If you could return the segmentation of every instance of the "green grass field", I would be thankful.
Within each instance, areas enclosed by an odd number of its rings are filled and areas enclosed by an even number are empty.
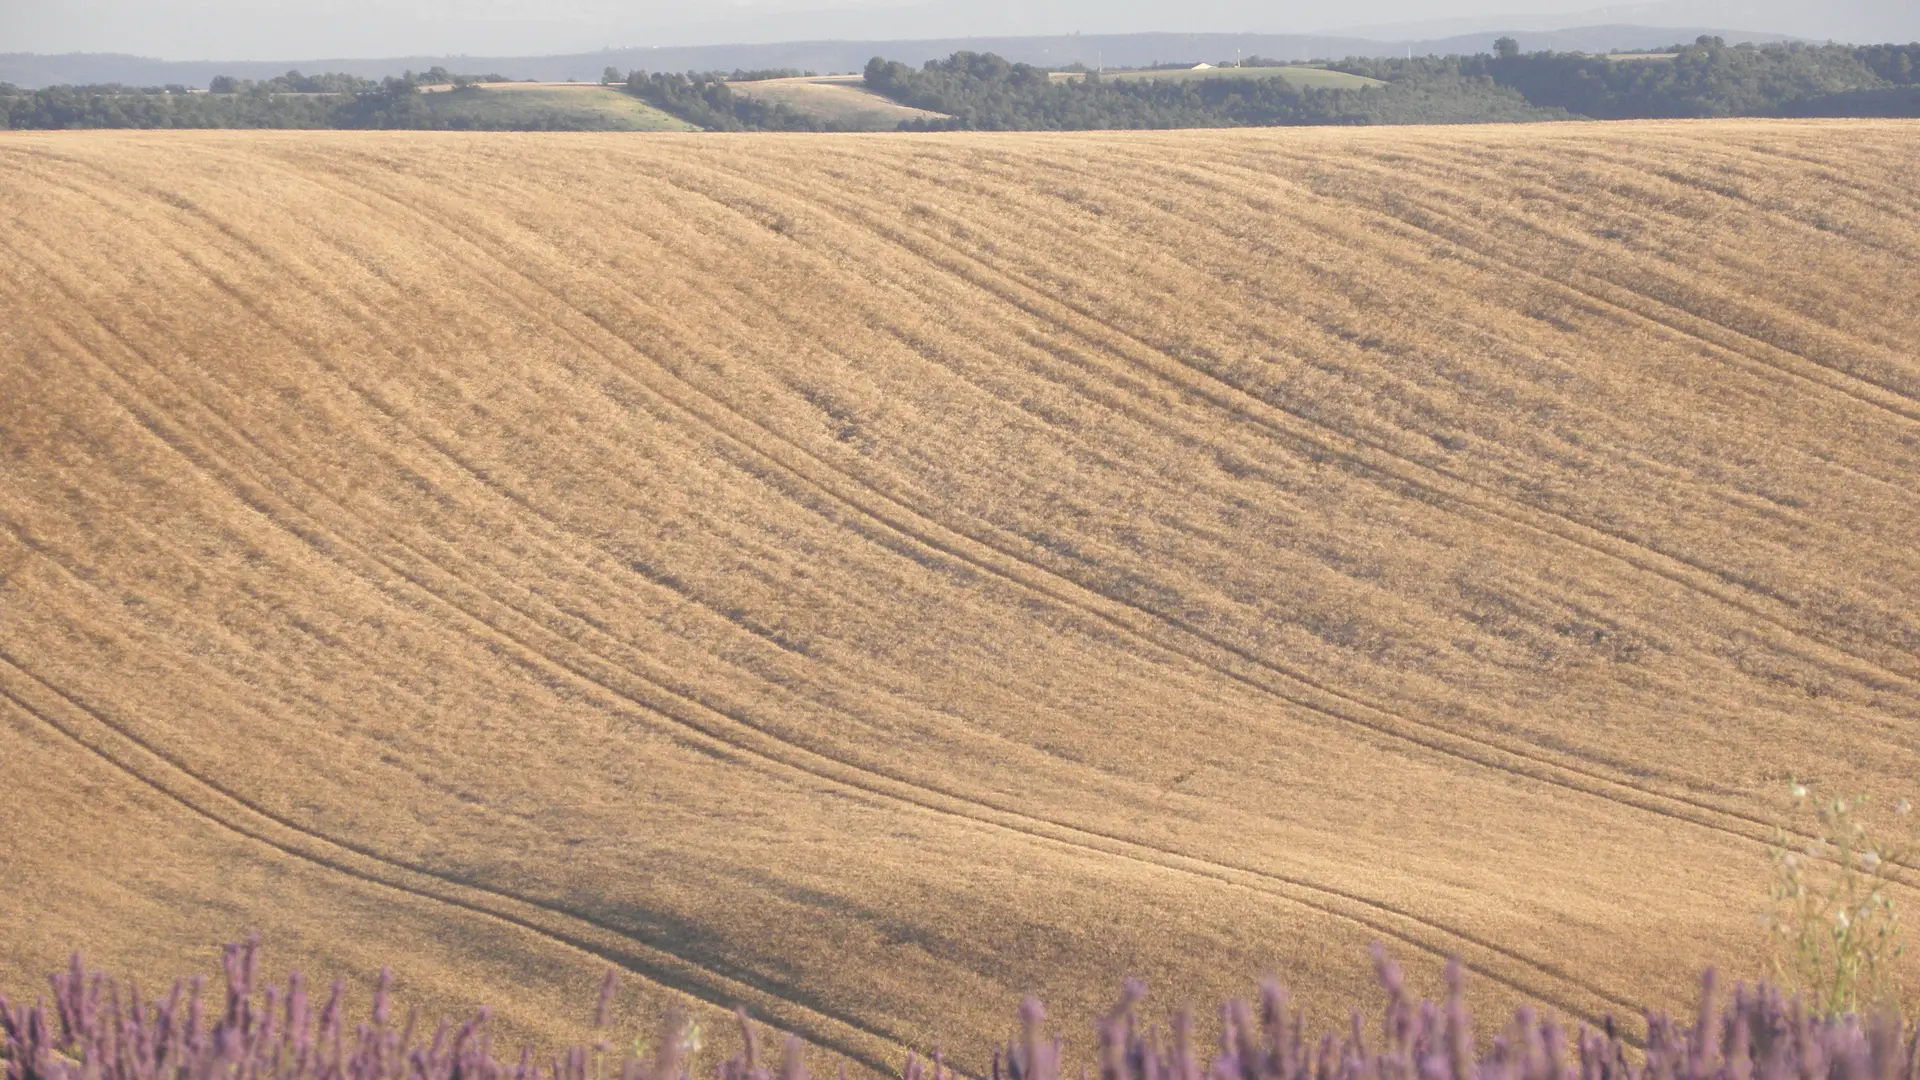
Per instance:
[[[435,115],[457,126],[491,129],[534,129],[623,131],[691,131],[697,128],[636,98],[622,90],[591,84],[507,84],[477,86],[460,90],[432,91],[421,95],[421,100]]]
[[[1382,85],[1379,81],[1362,76],[1310,66],[1278,66],[1274,67],[1219,67],[1196,70],[1188,69],[1168,69],[1109,73],[1106,78],[1122,80],[1148,80],[1181,82],[1202,79],[1264,79],[1280,77],[1299,87],[1354,89]]]

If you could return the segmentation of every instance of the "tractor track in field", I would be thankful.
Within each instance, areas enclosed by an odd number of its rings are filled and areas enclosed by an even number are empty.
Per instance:
[[[1307,447],[1309,451],[1336,457],[1363,471],[1418,490],[1424,490],[1443,498],[1449,498],[1495,517],[1577,545],[1601,555],[1609,557],[1646,572],[1654,573],[1762,619],[1791,634],[1796,632],[1792,627],[1743,606],[1739,602],[1718,594],[1716,590],[1690,582],[1670,572],[1665,573],[1641,565],[1630,557],[1615,553],[1542,525],[1534,524],[1496,510],[1488,509],[1438,490],[1418,480],[1401,476],[1389,466],[1370,461],[1361,453],[1324,441],[1317,441],[1314,436],[1301,434],[1263,422],[1261,418],[1246,410],[1235,408],[1231,400],[1208,395],[1202,390],[1191,390],[1194,394],[1206,397],[1208,401],[1240,418],[1268,429],[1281,437]],[[1768,824],[1757,817],[1688,796],[1683,796],[1639,786],[1599,772],[1589,770],[1499,744],[1488,743],[1476,737],[1445,728],[1439,728],[1445,735],[1467,741],[1480,743],[1498,752],[1532,760],[1550,768],[1561,769],[1588,777],[1599,782],[1629,789],[1647,797],[1687,804],[1699,810],[1739,820],[1747,829],[1732,828],[1691,817],[1682,817],[1692,823],[1722,829],[1756,842],[1766,842],[1764,838],[1771,835]],[[1151,618],[1171,624],[1183,632],[1192,634],[1213,646],[1232,652],[1241,659],[1274,670],[1278,674],[1318,691],[1340,697],[1357,707],[1380,712],[1405,724],[1423,727],[1437,727],[1422,721],[1414,721],[1376,705],[1320,683],[1309,676],[1247,652],[1232,644],[1207,633],[1187,626],[1172,617],[1138,607],[1134,608]],[[1029,299],[1024,302],[1019,298],[1007,295],[1004,289],[998,289],[973,278],[966,278],[984,291],[1017,306],[1037,318],[1048,319],[1040,300]],[[1350,437],[1323,427],[1310,417],[1298,416],[1299,420],[1322,427],[1332,436],[1346,439]],[[1410,466],[1422,469],[1430,468],[1417,462],[1394,455],[1388,450],[1379,450]],[[969,535],[970,539],[994,547],[1010,558],[1019,559],[1017,555],[1005,551],[987,541]],[[883,226],[872,220],[861,222],[868,229],[877,233],[883,232]],[[896,237],[896,241],[923,258],[928,258],[923,251]],[[1413,738],[1398,731],[1377,727],[1372,729],[1401,738]],[[1052,321],[1063,329],[1074,333],[1074,326],[1055,317]],[[956,276],[963,276],[953,264],[929,259],[944,268],[956,271]],[[1331,713],[1337,718],[1352,723],[1367,723],[1339,713]],[[1243,677],[1212,664],[1222,674],[1237,680]],[[1259,400],[1236,388],[1232,388],[1235,393],[1263,405]],[[965,259],[967,255],[947,245],[954,258]],[[1102,343],[1082,335],[1083,339],[1098,350]],[[1302,702],[1294,702],[1326,714],[1326,709]],[[1057,576],[1058,572],[1029,563],[1042,572]],[[1036,293],[1041,292],[1036,287],[1018,283],[1022,287]],[[1638,808],[1663,812],[1639,803],[1631,803]],[[1580,787],[1585,793],[1609,797],[1584,787]],[[1190,384],[1174,384],[1178,389],[1187,390]],[[1180,364],[1169,357],[1164,357],[1168,363]],[[1431,750],[1441,748],[1424,742]],[[1152,346],[1141,343],[1141,348],[1152,349]],[[1535,780],[1545,778],[1529,773]],[[1262,685],[1269,693],[1278,692]],[[1569,520],[1569,524],[1579,526],[1578,522]],[[1125,332],[1109,327],[1116,333]],[[1898,677],[1898,673],[1886,673]],[[1155,353],[1163,356],[1156,348]],[[893,498],[882,493],[883,497]]]
[[[370,848],[307,829],[211,779],[198,774],[164,750],[22,666],[18,660],[0,648],[0,676],[11,670],[63,706],[70,715],[66,722],[55,718],[56,709],[30,702],[33,691],[11,687],[0,677],[0,698],[132,780],[212,824],[289,856],[360,881],[514,925],[549,941],[586,954],[725,1011],[749,1002],[763,1017],[886,1076],[896,1068],[895,1059],[913,1049],[894,1038],[813,1002],[730,976],[621,929],[585,915],[502,892],[451,875],[391,859]],[[90,733],[71,714],[83,716]]]
[[[1253,927],[1318,927],[1284,957],[1372,934],[1434,958],[1459,953],[1495,996],[1539,999],[1585,1021],[1652,1005],[1682,945],[1631,921],[1639,897],[1726,949],[1738,915],[1712,899],[1774,835],[1756,794],[1802,758],[1881,795],[1897,777],[1820,739],[1840,731],[1893,762],[1917,752],[1898,722],[1920,701],[1899,594],[1920,579],[1879,529],[1916,520],[1898,481],[1920,447],[1905,369],[1881,347],[1911,314],[1866,330],[1859,303],[1893,295],[1880,243],[1809,292],[1862,297],[1828,313],[1738,285],[1788,254],[1846,258],[1785,164],[1750,199],[1623,157],[1678,139],[1595,131],[1595,174],[1624,186],[1590,215],[1550,181],[1561,147],[1511,175],[1472,131],[1405,171],[1368,137],[1300,136],[1312,157],[1276,159],[1279,137],[1201,137],[863,140],[676,140],[183,136],[0,139],[0,187],[23,197],[0,244],[0,347],[33,362],[0,375],[0,444],[23,468],[0,487],[0,593],[25,599],[0,648],[0,703],[203,820],[328,871],[519,927],[720,1007],[735,1001],[880,1072],[945,1009],[931,981],[900,982],[898,1009],[875,989],[918,968],[1005,993],[1043,971],[1050,999],[1108,963],[1175,968]],[[1641,233],[1681,213],[1731,215],[1739,259],[1680,243],[1666,262],[1587,266],[1586,219]],[[383,746],[501,785],[481,798],[383,753],[407,795],[382,810],[352,801],[333,771]],[[1782,443],[1733,418],[1687,431],[1681,405],[1752,400],[1756,418],[1807,410]],[[1206,258],[1264,232],[1295,239],[1301,260],[1244,275]],[[1899,166],[1875,159],[1833,212],[1853,228]],[[1391,298],[1432,252],[1434,318]],[[1459,365],[1425,376],[1370,354],[1429,348]],[[1483,221],[1506,187],[1523,207],[1514,237]],[[497,865],[415,847],[441,830]],[[709,860],[675,887],[644,859]],[[353,826],[307,816],[299,790],[349,813]],[[1155,920],[1176,901],[1207,909],[1191,928]],[[1434,453],[1444,448],[1500,439],[1491,461]],[[1645,350],[1597,369],[1609,334]],[[1129,955],[1088,936],[1107,917]],[[1364,977],[1315,968],[1323,990]],[[259,769],[232,754],[258,734]],[[697,887],[738,893],[701,909]]]
[[[1920,408],[1902,391],[1739,330],[1603,274],[1570,271],[1568,278],[1557,278],[1527,268],[1492,239],[1477,240],[1470,224],[1440,204],[1400,195],[1404,206],[1418,213],[1397,213],[1379,204],[1360,204],[1404,225],[1495,262],[1530,279],[1604,305],[1702,345],[1717,358],[1736,357],[1913,423],[1920,423]],[[1573,237],[1552,232],[1520,215],[1508,221],[1555,243],[1575,242]],[[1377,177],[1393,175],[1392,171],[1373,164],[1367,170]],[[1582,254],[1597,254],[1592,243],[1582,243]],[[1585,287],[1573,280],[1574,275],[1592,278]]]
[[[595,651],[593,658],[617,669],[613,672],[585,670],[587,666],[528,640],[524,630],[517,632],[501,624],[497,613],[490,618],[455,598],[446,586],[436,587],[394,559],[355,544],[324,524],[300,527],[285,520],[288,507],[274,505],[283,501],[269,493],[276,485],[234,478],[229,463],[208,464],[212,452],[192,450],[161,430],[170,425],[156,413],[139,418],[139,425],[225,488],[239,494],[251,488],[249,505],[326,558],[339,564],[338,551],[355,550],[492,635],[510,642],[534,661],[549,664],[616,697],[758,759],[931,811],[1017,832],[1033,838],[1248,887],[1360,925],[1438,956],[1448,950],[1397,928],[1384,919],[1399,919],[1572,985],[1608,1004],[1632,1012],[1637,1005],[1557,971],[1556,967],[1380,901],[1301,878],[1217,862],[1187,853],[1157,848],[1138,841],[971,800],[909,779],[885,774],[793,744],[769,732],[742,714],[717,712],[712,704],[682,697],[680,692]],[[1484,962],[1469,964],[1483,975],[1594,1021],[1600,1019],[1596,1011],[1526,984]],[[508,607],[425,554],[400,541],[403,550],[499,606]],[[634,675],[669,696],[681,698],[681,708],[650,694],[616,685],[619,673]],[[245,306],[250,302],[216,275],[200,267],[223,291]],[[947,557],[993,572],[960,554],[930,545]],[[736,737],[741,729],[759,738],[760,746],[745,744]],[[716,714],[704,721],[685,715],[687,707]],[[138,357],[139,351],[110,328],[102,327]],[[378,583],[342,563],[342,567],[378,588]],[[226,426],[211,412],[207,419],[213,426]],[[733,727],[736,738],[720,732],[717,727]],[[539,626],[534,617],[515,611],[522,618]],[[297,343],[297,335],[282,329],[281,333]],[[288,477],[304,484],[295,473]]]
[[[935,519],[927,519],[928,527],[951,535],[944,537],[927,534],[925,528],[899,522],[859,504],[857,497],[837,491],[790,461],[773,455],[724,421],[717,420],[680,400],[668,397],[675,407],[685,410],[710,429],[749,448],[753,453],[769,456],[777,466],[826,494],[858,516],[870,519],[935,551],[1040,594],[1239,683],[1276,697],[1288,704],[1482,766],[1552,784],[1732,835],[1762,845],[1772,841],[1771,824],[1753,815],[1742,813],[1690,796],[1674,794],[1638,785],[1590,768],[1570,764],[1399,714],[1324,684],[1310,676],[1260,656],[1179,620],[1106,594],[1051,569],[1039,565],[1002,546]],[[1195,655],[1190,649],[1171,645],[1117,613],[1081,598],[1065,597],[1048,587],[980,560],[979,552],[961,551],[955,540],[978,545],[1025,568],[1114,605],[1162,623],[1236,659],[1270,671],[1318,693],[1388,718],[1388,723],[1357,718],[1340,707],[1287,693],[1224,662]],[[504,266],[531,287],[543,290],[567,310],[590,323],[608,337],[647,358],[671,378],[718,409],[765,433],[813,464],[858,486],[897,510],[916,517],[925,516],[896,495],[852,475],[750,419],[673,373],[650,351],[620,336],[603,318],[581,310],[525,272]],[[443,219],[428,217],[433,224],[454,233],[483,256],[490,248]],[[956,275],[1044,320],[1047,316],[965,275]],[[732,213],[742,213],[738,208],[700,188],[676,184],[689,192],[712,200]],[[1532,769],[1486,758],[1487,751],[1527,762]],[[880,223],[867,218],[854,226],[885,237]],[[1397,476],[1388,468],[1373,466],[1377,473],[1417,488],[1420,483]],[[424,212],[391,196],[382,195],[395,206],[418,216]],[[1623,798],[1598,785],[1631,791],[1640,798]],[[1585,782],[1571,782],[1544,769],[1578,776]],[[1737,825],[1701,817],[1700,812],[1735,821]],[[1322,452],[1341,455],[1341,448],[1318,445]],[[1671,804],[1680,804],[1698,813],[1674,810]],[[1350,459],[1357,467],[1370,467],[1364,460]],[[584,348],[596,348],[575,335]],[[487,236],[487,240],[500,241],[501,237]],[[1072,333],[1072,326],[1057,324]]]
[[[1517,507],[1523,512],[1540,514],[1563,521],[1573,529],[1598,534],[1599,540],[1584,539],[1563,529],[1554,531],[1552,535],[1638,570],[1659,574],[1700,594],[1767,622],[1786,633],[1804,639],[1878,671],[1880,677],[1864,676],[1830,660],[1824,662],[1803,653],[1795,653],[1799,658],[1814,663],[1820,663],[1851,678],[1873,685],[1882,677],[1897,679],[1912,687],[1920,684],[1920,678],[1911,673],[1890,668],[1883,660],[1861,656],[1825,635],[1791,624],[1784,615],[1770,614],[1733,595],[1723,593],[1713,585],[1681,580],[1660,567],[1646,565],[1630,552],[1635,550],[1644,551],[1657,559],[1676,564],[1683,570],[1691,570],[1710,579],[1730,585],[1760,600],[1771,600],[1791,610],[1796,606],[1788,600],[1775,596],[1763,586],[1697,560],[1681,556],[1578,517],[1519,501],[1440,466],[1407,458],[1376,442],[1359,440],[1417,469],[1437,472],[1443,476]],[[1591,299],[1633,319],[1643,319],[1712,349],[1723,349],[1712,342],[1687,334],[1684,330],[1650,319],[1640,313],[1569,288],[1569,294]],[[1558,281],[1524,269],[1508,259],[1500,259],[1474,248],[1461,247],[1504,268],[1513,270],[1555,288],[1564,287]],[[1179,169],[1181,175],[1209,187],[1218,188],[1227,199],[1238,199],[1238,192],[1221,186],[1213,177],[1195,174],[1179,166],[1165,166],[1171,169]],[[1360,438],[1329,427],[1325,422],[1288,408],[1287,412],[1338,437],[1349,439]],[[1416,228],[1370,204],[1351,203],[1381,215],[1381,220],[1397,222],[1408,228]],[[1739,353],[1733,353],[1749,364],[1759,364],[1758,370],[1777,369]],[[1204,268],[1193,264],[1176,253],[1172,257],[1198,272],[1204,272]],[[1201,370],[1202,375],[1233,385],[1230,381]],[[1150,213],[1160,212],[1150,202],[1140,203]],[[1626,551],[1609,550],[1608,543],[1623,545]],[[1085,170],[1073,174],[1083,181],[1089,177]],[[1459,246],[1458,241],[1444,237],[1435,237]],[[1241,390],[1242,394],[1264,401],[1249,391]],[[1129,196],[1115,188],[1112,193],[1124,198]],[[1878,483],[1889,484],[1884,478],[1869,477]],[[1849,399],[1861,401],[1856,394],[1843,394]],[[1215,170],[1227,166],[1217,163]]]
[[[1771,625],[1791,635],[1798,636],[1911,686],[1920,683],[1920,676],[1886,667],[1884,663],[1849,652],[1843,647],[1789,623],[1784,616],[1769,613],[1714,586],[1690,579],[1701,574],[1736,586],[1763,599],[1775,599],[1711,567],[1684,558],[1559,512],[1515,501],[1455,473],[1401,455],[1386,446],[1330,427],[1309,415],[1267,401],[1218,376],[1170,356],[1121,327],[1074,303],[1045,296],[1046,290],[1017,272],[989,267],[1029,294],[1068,308],[1081,317],[1094,322],[1139,349],[1152,351],[1169,363],[1176,364],[1229,391],[1235,397],[1253,403],[1253,409],[1237,409],[1224,402],[1216,402],[1224,411],[1284,437],[1290,436],[1326,453],[1337,454],[1357,467],[1439,495],[1529,529],[1552,536],[1641,571],[1657,575]],[[1423,229],[1414,222],[1401,221],[1407,227],[1422,231],[1498,262],[1503,267],[1647,321],[1714,348],[1725,348],[1675,326],[1528,270],[1507,259],[1501,259],[1474,248],[1455,237]],[[1493,500],[1513,505],[1518,513],[1483,506],[1456,493],[1442,490],[1418,478],[1399,475],[1391,467],[1365,460],[1355,447],[1375,451],[1417,472],[1437,474],[1452,483],[1483,492]],[[1290,433],[1274,425],[1269,414],[1278,412],[1326,433],[1318,437]],[[1169,165],[1186,178],[1218,190],[1231,199],[1233,191],[1188,167]],[[919,235],[929,243],[940,245],[960,258],[988,264],[962,249],[922,230]],[[1657,559],[1676,564],[1673,568],[1653,565],[1626,552],[1612,549],[1613,544],[1644,551]],[[1800,378],[1839,392],[1864,404],[1887,407],[1801,374]],[[1525,519],[1535,515],[1563,521],[1566,526],[1557,528]],[[1369,204],[1366,208],[1392,220],[1401,220]],[[1569,529],[1596,534],[1601,540],[1583,537]],[[1896,415],[1920,420],[1920,414],[1912,416],[1896,410]],[[1081,336],[1097,348],[1103,343]],[[1086,173],[1076,173],[1077,178],[1086,180]],[[1073,332],[1073,328],[1062,323],[1061,328]]]
[[[927,522],[934,529],[952,534],[946,538],[928,535],[923,528],[897,522],[857,504],[856,497],[822,488],[858,515],[881,520],[882,524],[942,554],[1036,592],[1116,627],[1124,632],[1249,687],[1279,698],[1288,704],[1482,766],[1544,782],[1716,830],[1761,844],[1772,836],[1764,821],[1704,802],[1642,787],[1604,774],[1531,754],[1437,725],[1411,719],[1367,702],[1178,620],[1106,594],[1038,564],[985,539],[937,520]],[[1238,660],[1273,672],[1310,690],[1389,718],[1390,724],[1358,719],[1340,708],[1280,690],[1227,663],[1194,655],[1191,649],[1170,645],[1104,605],[1113,605],[1164,624]],[[1099,598],[1104,604],[1089,604],[1085,598],[1069,598],[1022,575],[984,563],[976,552],[964,552],[955,546],[955,539],[985,548],[1025,568]],[[855,477],[773,432],[760,429],[811,461],[867,491],[890,506],[915,516],[923,516],[898,496],[874,486],[870,481]],[[1624,799],[1588,784],[1573,783],[1542,770],[1560,771],[1639,794],[1640,800]],[[603,321],[568,304],[569,309],[592,322],[598,329],[659,365],[659,360],[622,337]],[[1647,801],[1661,800],[1740,821],[1747,829],[1716,822]],[[720,409],[739,417],[737,412],[669,371],[669,375]],[[741,436],[722,422],[694,412],[709,428],[737,440]],[[777,457],[774,462],[811,485],[821,485],[819,480]],[[1532,770],[1486,759],[1486,751],[1529,762]],[[467,236],[468,242],[478,251],[489,250]],[[738,209],[720,200],[715,201],[737,214]],[[749,417],[741,417],[743,422],[758,427]],[[751,446],[756,453],[767,453],[763,447]],[[1479,748],[1477,752],[1461,749],[1465,745]],[[699,189],[684,189],[712,198]],[[1041,319],[1045,315],[1022,307]],[[532,285],[531,276],[521,275]]]

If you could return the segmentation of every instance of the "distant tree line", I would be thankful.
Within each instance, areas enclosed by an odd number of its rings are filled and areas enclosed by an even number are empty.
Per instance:
[[[726,76],[728,82],[751,82],[816,76],[815,72],[789,68],[779,69],[736,69]]]
[[[1920,44],[1861,47],[1796,43],[1729,46],[1718,37],[1700,37],[1690,45],[1673,47],[1654,57],[1626,59],[1575,53],[1538,52],[1524,55],[1511,37],[1498,40],[1492,55],[1351,60],[1328,65],[1334,69],[1381,79],[1395,88],[1443,79],[1475,78],[1518,93],[1531,104],[1594,119],[1814,116],[1920,116]]]
[[[417,86],[396,78],[350,92],[290,92],[267,89],[261,83],[224,92],[188,93],[145,90],[111,86],[53,87],[30,92],[0,85],[0,129],[152,128],[378,129],[440,127],[433,113],[418,101]]]
[[[1488,55],[1344,60],[1325,66],[1380,81],[1382,86],[1356,89],[1297,86],[1283,78],[1116,79],[1085,71],[1057,80],[1047,70],[987,53],[962,52],[915,67],[877,57],[866,66],[866,87],[897,102],[945,116],[901,125],[913,129],[1040,130],[1533,121],[1537,120],[1714,117],[1920,116],[1920,44],[1857,46],[1794,44],[1728,46],[1718,38],[1705,37],[1648,57],[1625,58],[1554,52],[1523,53],[1511,38],[1500,39]],[[437,68],[376,81],[335,73],[306,76],[297,71],[262,81],[217,77],[205,93],[181,87],[68,86],[28,91],[0,84],[0,128],[589,128],[604,122],[587,115],[479,116],[435,109],[418,94],[420,86],[453,84],[457,91],[506,79],[497,75],[464,75]],[[784,104],[734,92],[728,83],[800,76],[792,70],[628,74],[609,68],[602,80],[702,129],[724,131],[826,131],[835,125]],[[1263,58],[1249,58],[1251,66],[1279,66]]]
[[[989,54],[962,52],[915,68],[876,57],[865,70],[867,87],[902,104],[946,114],[951,120],[918,122],[902,126],[990,130],[1197,127],[1265,125],[1489,122],[1576,118],[1614,119],[1737,116],[1920,116],[1920,45],[1862,47],[1800,44],[1727,46],[1720,38],[1703,38],[1644,60],[1549,52],[1522,54],[1512,38],[1499,39],[1492,54],[1402,59],[1356,59],[1325,65],[1332,69],[1377,79],[1385,85],[1363,89],[1297,87],[1283,78],[1112,79],[1091,71],[1058,81],[1042,69]],[[1257,56],[1250,66],[1281,66]]]
[[[31,91],[0,85],[0,128],[27,129],[107,128],[322,128],[342,126],[343,105],[355,96],[291,96],[257,92],[211,94],[105,85],[101,86],[60,86]]]
[[[346,94],[377,89],[380,85],[377,81],[339,73],[325,73],[317,75],[304,75],[297,70],[291,70],[284,75],[265,80],[240,79],[230,76],[217,76],[209,83],[208,92],[215,94],[258,93],[307,94]]]
[[[917,129],[1041,130],[1170,128],[1555,119],[1566,116],[1562,110],[1537,108],[1485,79],[1435,79],[1418,91],[1396,95],[1373,89],[1302,87],[1283,78],[1114,79],[1090,72],[1055,80],[1046,70],[988,53],[960,52],[917,68],[876,57],[867,67],[864,80],[870,89],[905,105],[946,114],[950,119],[911,121],[901,126]]]
[[[205,93],[182,86],[130,87],[120,85],[62,86],[30,91],[0,83],[0,129],[157,128],[369,129],[454,130],[504,129],[573,130],[599,129],[605,122],[590,114],[572,116],[550,110],[497,118],[435,109],[428,97],[456,100],[463,90],[477,92],[478,84],[508,82],[504,76],[458,74],[437,66],[422,73],[411,72],[377,81],[339,73],[304,75],[296,71],[262,81],[216,76]],[[421,95],[421,86],[453,85],[451,95]]]

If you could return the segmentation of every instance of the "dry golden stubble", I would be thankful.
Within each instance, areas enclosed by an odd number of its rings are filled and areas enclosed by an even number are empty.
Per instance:
[[[1371,984],[1363,943],[1386,938],[1426,975],[1459,952],[1489,1008],[1529,996],[1581,1017],[1689,1001],[1695,966],[1761,956],[1770,795],[1790,772],[1890,799],[1911,769],[1920,707],[1913,482],[1920,469],[1913,386],[1911,125],[1741,123],[1419,131],[821,139],[220,135],[12,136],[0,141],[0,326],[0,672],[10,784],[44,792],[14,813],[5,856],[12,944],[0,980],[14,994],[77,943],[107,967],[164,976],[256,925],[288,966],[455,972],[460,933],[492,940],[488,987],[524,969],[559,973],[484,995],[539,1039],[575,1038],[558,989],[596,964],[581,944],[627,947],[655,1003],[736,1000],[860,1061],[940,1042],[978,1068],[1018,995],[1041,992],[1076,1036],[1129,972],[1171,998],[1210,1001],[1277,970],[1323,1024]],[[129,874],[128,828],[174,873]],[[65,874],[90,882],[87,903],[44,913]],[[187,886],[245,876],[210,906]]]

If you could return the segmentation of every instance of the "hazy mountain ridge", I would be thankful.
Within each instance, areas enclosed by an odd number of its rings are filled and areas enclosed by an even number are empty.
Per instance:
[[[1584,13],[1596,22],[1615,22],[1657,26],[1704,25],[1763,26],[1775,32],[1814,39],[1864,43],[1920,40],[1920,5],[1907,0],[1851,0],[1847,2],[1815,5],[1799,0],[1658,0],[1600,8]]]
[[[1871,43],[1920,40],[1920,5],[1882,0],[1853,0],[1814,7],[1793,0],[1656,0],[1603,6],[1572,14],[1514,12],[1496,16],[1463,16],[1376,23],[1341,28],[1342,32],[1360,37],[1385,40],[1408,38],[1433,39],[1480,32],[1483,27],[1502,25],[1518,31],[1558,31],[1571,26],[1620,26],[1679,28],[1710,26],[1764,27],[1779,34],[1811,39]]]

